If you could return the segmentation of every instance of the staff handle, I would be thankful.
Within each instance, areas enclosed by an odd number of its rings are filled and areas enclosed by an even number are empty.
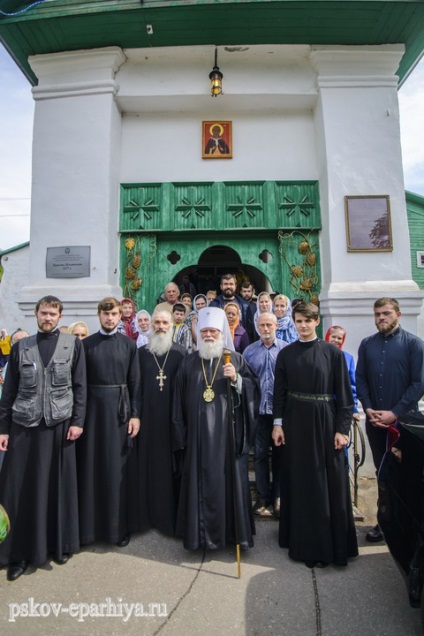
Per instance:
[[[231,382],[230,378],[227,378],[227,390],[228,412],[228,433],[232,463],[231,467],[233,486],[234,508],[234,518],[236,538],[236,550],[237,572],[237,577],[241,578],[241,558],[239,538],[237,516],[237,505],[236,498],[237,494],[236,481],[235,458],[235,445],[233,425],[233,416],[231,402]],[[226,348],[223,352],[224,364],[229,364],[231,361],[231,351]]]

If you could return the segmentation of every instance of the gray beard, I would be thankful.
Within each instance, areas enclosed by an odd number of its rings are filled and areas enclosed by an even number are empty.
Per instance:
[[[173,343],[172,336],[172,329],[171,329],[165,333],[160,333],[150,332],[147,337],[149,341],[146,346],[149,350],[152,353],[159,356],[165,355],[170,349]]]
[[[200,357],[207,360],[211,360],[215,358],[219,358],[223,352],[223,346],[224,340],[222,334],[221,334],[218,339],[213,342],[206,342],[200,337],[198,344],[198,351]]]

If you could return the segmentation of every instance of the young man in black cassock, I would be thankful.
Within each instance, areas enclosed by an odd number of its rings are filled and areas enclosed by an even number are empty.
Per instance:
[[[13,346],[0,405],[0,450],[7,451],[0,476],[0,501],[10,517],[11,531],[0,547],[0,566],[8,565],[8,580],[13,581],[20,577],[30,564],[36,567],[43,565],[51,555],[57,564],[65,564],[70,554],[79,550],[77,487],[75,452],[75,441],[82,434],[86,404],[86,381],[84,355],[81,341],[70,335],[61,333],[57,327],[62,314],[63,306],[60,300],[53,296],[46,296],[37,303],[35,311],[39,333],[21,340]]]
[[[121,307],[118,300],[109,297],[102,300],[97,307],[101,327],[99,331],[83,340],[87,369],[87,408],[85,434],[77,446],[77,457],[81,544],[85,545],[98,541],[103,541],[123,547],[130,542],[130,530],[129,463],[133,446],[133,439],[139,431],[140,389],[140,375],[136,344],[130,337],[117,332],[121,314]]]
[[[173,321],[170,313],[166,311],[153,313],[148,344],[139,349],[142,399],[140,432],[135,441],[137,457],[137,495],[133,502],[137,517],[136,524],[132,531],[145,531],[152,527],[169,536],[174,536],[178,491],[178,483],[173,462],[171,435],[172,400],[178,367],[187,353],[183,347],[173,342]]]
[[[255,409],[258,397],[258,382],[256,376],[239,353],[235,353],[225,313],[221,308],[209,307],[200,310],[198,314],[198,350],[185,358],[178,369],[173,412],[174,451],[178,455],[182,454],[182,476],[177,519],[176,535],[184,539],[184,547],[191,550],[200,548],[213,549],[223,548],[228,544],[239,544],[243,550],[253,545],[254,526],[248,474],[248,455],[253,442],[255,427]],[[229,443],[229,414],[235,433],[235,453]],[[224,364],[223,352],[224,346],[231,351],[231,362]],[[228,381],[230,382],[231,404],[227,401]],[[234,405],[234,412],[227,410]]]
[[[299,303],[293,311],[293,318],[300,340],[287,346],[278,354],[275,371],[273,440],[276,445],[283,445],[279,539],[280,547],[289,547],[289,556],[295,560],[304,561],[308,567],[322,567],[328,564],[347,565],[347,559],[358,554],[357,543],[352,511],[348,473],[344,448],[347,443],[353,412],[353,399],[347,367],[343,352],[332,345],[317,338],[316,329],[320,321],[318,308],[310,303]]]

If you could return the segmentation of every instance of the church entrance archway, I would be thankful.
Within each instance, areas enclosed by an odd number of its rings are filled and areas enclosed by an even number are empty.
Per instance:
[[[257,293],[261,291],[273,291],[271,283],[265,275],[257,268],[242,262],[239,254],[232,248],[222,245],[216,245],[207,249],[201,254],[197,264],[190,266],[179,271],[174,281],[179,287],[182,283],[183,276],[188,275],[190,280],[194,285],[197,293],[201,293],[205,294],[210,290],[216,290],[219,294],[221,276],[230,272],[235,275],[239,284],[245,280],[252,282]]]

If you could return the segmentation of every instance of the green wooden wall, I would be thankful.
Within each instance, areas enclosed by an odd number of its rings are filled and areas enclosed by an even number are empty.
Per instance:
[[[321,226],[318,183],[314,181],[293,182],[273,181],[241,182],[151,183],[121,184],[120,221],[121,245],[121,283],[124,295],[133,298],[138,308],[153,309],[157,297],[167,283],[178,277],[180,270],[196,266],[205,250],[216,245],[230,248],[238,253],[242,264],[254,268],[267,277],[273,288],[290,296],[314,300],[318,297],[320,286],[319,233]]]
[[[424,267],[418,267],[417,262],[417,251],[424,252],[424,197],[406,191],[406,197],[408,220],[410,239],[411,261],[412,277],[421,289],[424,289]]]

